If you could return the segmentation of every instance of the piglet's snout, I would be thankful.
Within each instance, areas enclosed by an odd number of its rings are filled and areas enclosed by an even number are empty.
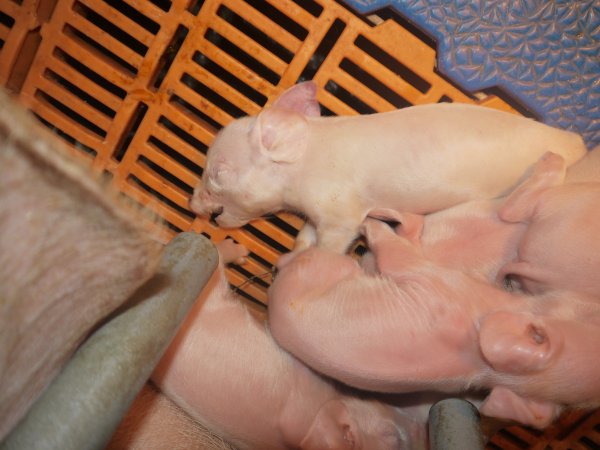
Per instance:
[[[223,213],[224,208],[221,206],[222,207],[217,207],[217,209],[211,212],[210,217],[210,222],[214,224],[219,225],[218,217]]]
[[[208,217],[214,213],[221,214],[223,210],[222,206],[213,201],[210,194],[205,190],[196,190],[193,195],[191,199],[189,204],[190,208],[193,212],[199,216],[204,217]]]

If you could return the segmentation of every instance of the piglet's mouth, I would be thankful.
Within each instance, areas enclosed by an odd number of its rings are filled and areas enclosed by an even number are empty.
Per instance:
[[[222,206],[221,207],[217,207],[216,209],[209,213],[209,219],[210,223],[214,225],[218,225],[218,220],[219,216],[223,213],[224,209]]]
[[[251,218],[247,218],[230,214],[231,213],[223,212],[215,216],[214,220],[219,227],[224,228],[237,228],[241,227],[245,225],[253,219]],[[213,216],[211,214],[211,221]]]
[[[213,219],[213,214],[215,217],[223,213],[223,206],[210,200],[207,195],[199,194],[194,194],[191,198],[189,202],[189,206],[190,210],[200,217],[204,217]]]

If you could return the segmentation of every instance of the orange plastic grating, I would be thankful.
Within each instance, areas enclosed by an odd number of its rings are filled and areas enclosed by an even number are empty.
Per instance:
[[[332,0],[57,0],[25,0],[20,4],[10,0],[2,0],[0,12],[0,84],[9,86],[46,126],[55,132],[78,158],[110,176],[115,187],[125,195],[162,217],[165,223],[157,231],[164,242],[180,231],[192,230],[206,234],[217,243],[229,235],[252,251],[247,265],[228,269],[229,279],[246,297],[265,304],[271,268],[281,252],[290,250],[302,220],[288,213],[268,219],[258,220],[238,230],[220,230],[189,212],[188,201],[205,165],[205,152],[218,130],[236,117],[256,113],[285,89],[300,80],[314,79],[320,87],[319,98],[324,114],[365,114],[419,104],[445,101],[475,103],[511,111],[515,110],[495,95],[470,96],[436,73],[433,43],[389,11],[365,20]],[[500,432],[490,444],[490,448],[563,448],[563,434],[551,430],[538,434],[518,427]],[[598,413],[575,425],[575,448],[598,448]],[[584,438],[597,446],[588,447]]]
[[[327,114],[354,114],[388,110],[413,104],[443,101],[475,101],[435,73],[435,51],[392,19],[374,27],[332,1],[211,1],[199,2],[159,0],[143,2],[116,0],[59,0],[50,20],[41,27],[42,41],[19,94],[22,100],[81,157],[113,176],[113,182],[123,193],[158,213],[168,225],[160,232],[165,241],[181,230],[193,230],[208,234],[216,242],[229,235],[247,246],[252,252],[249,265],[228,272],[232,283],[238,285],[248,278],[255,280],[241,288],[247,296],[265,303],[271,267],[280,252],[289,250],[302,220],[285,213],[269,220],[258,220],[240,230],[220,230],[189,213],[188,200],[205,164],[205,153],[217,130],[236,117],[257,112],[271,99],[300,79],[313,78],[323,89],[318,96]],[[479,102],[496,108],[511,109],[504,102],[490,95]]]
[[[0,3],[0,84],[6,86],[9,80],[9,76],[15,69],[15,65],[23,48],[24,43],[29,33],[40,25],[37,20],[37,0],[26,0],[22,2],[18,2],[13,0],[6,0]]]

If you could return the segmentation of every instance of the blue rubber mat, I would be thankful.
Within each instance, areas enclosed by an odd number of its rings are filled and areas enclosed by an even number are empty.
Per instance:
[[[600,0],[351,0],[343,0],[360,13],[370,13],[389,6],[434,38],[438,45],[438,70],[466,90],[472,92],[492,87],[500,88],[526,107],[545,123],[578,132],[583,135],[589,148],[600,144]]]

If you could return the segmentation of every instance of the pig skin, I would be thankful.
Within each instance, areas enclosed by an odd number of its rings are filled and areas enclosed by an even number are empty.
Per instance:
[[[486,414],[542,428],[554,419],[563,406],[592,407],[600,403],[600,388],[597,366],[594,362],[600,330],[600,305],[583,295],[561,291],[539,296],[511,294],[464,273],[429,261],[410,240],[397,234],[383,222],[367,218],[364,230],[379,275],[368,275],[351,257],[312,247],[285,261],[269,291],[269,319],[271,334],[280,345],[316,371],[358,388],[384,392],[411,392],[430,390],[457,393],[470,389],[492,389],[481,410]]]
[[[52,135],[0,90],[0,386],[0,440],[15,425],[97,323],[126,301],[133,292],[151,277],[160,259],[162,246],[153,240],[140,225],[134,212],[119,202],[114,192],[102,186],[91,172],[73,161]]]
[[[476,200],[463,203],[441,211],[425,215],[408,214],[388,209],[375,210],[370,213],[370,217],[397,222],[402,225],[395,228],[397,232],[412,242],[419,250],[424,258],[441,265],[463,271],[471,276],[496,284],[504,284],[504,277],[499,275],[505,265],[518,258],[518,247],[529,225],[523,222],[503,220],[498,212],[514,203],[513,196],[520,192],[519,197],[524,198],[532,189],[541,190],[561,184],[565,177],[566,167],[564,159],[559,155],[547,151],[535,164],[527,177],[510,196],[491,200]],[[539,264],[543,265],[547,262],[540,259]]]
[[[540,294],[557,290],[566,290],[600,298],[600,282],[595,274],[600,264],[597,231],[600,227],[600,216],[596,205],[600,204],[600,183],[588,177],[583,181],[578,172],[567,177],[565,162],[559,155],[547,153],[537,162],[528,178],[505,198],[467,202],[445,210],[423,216],[388,210],[373,211],[371,215],[382,219],[402,222],[398,231],[419,247],[423,256],[439,264],[464,271],[470,275],[501,286],[506,284],[510,289],[532,294]]]
[[[111,439],[105,450],[236,450],[202,425],[191,418],[166,396],[157,389],[150,381],[145,385]]]
[[[382,449],[419,448],[425,443],[423,422],[415,421],[398,409],[374,400],[343,394],[331,384],[278,347],[268,333],[264,315],[247,308],[229,291],[222,264],[183,325],[152,377],[162,392],[192,418],[240,449],[278,449],[291,448],[314,449],[343,449],[347,448]],[[238,259],[244,255],[243,248],[228,240],[220,244],[220,252],[224,260]]]
[[[500,197],[513,189],[543,153],[551,151],[563,156],[569,166],[585,155],[586,149],[580,136],[518,116],[483,107],[463,104],[439,104],[415,106],[391,112],[362,116],[319,117],[315,83],[305,82],[291,88],[257,116],[238,119],[221,130],[209,149],[203,178],[195,190],[189,207],[201,217],[218,212],[217,223],[224,228],[238,227],[265,214],[288,210],[304,214],[316,230],[303,232],[295,249],[299,250],[313,244],[342,253],[358,234],[359,226],[370,211],[382,208],[414,213],[430,213],[468,200]]]
[[[598,276],[600,265],[600,244],[598,238],[600,227],[600,215],[598,208],[600,201],[600,183],[588,182],[561,185],[550,187],[524,185],[511,194],[501,207],[498,214],[501,219],[507,222],[526,224],[526,229],[519,241],[516,257],[501,268],[497,279],[503,279],[508,276],[516,281],[519,289],[532,294],[538,294],[557,289],[580,292],[600,299],[600,280]]]

